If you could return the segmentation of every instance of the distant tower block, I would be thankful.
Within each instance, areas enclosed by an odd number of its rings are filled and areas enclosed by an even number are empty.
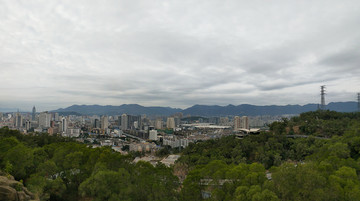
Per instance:
[[[326,87],[327,86],[323,85],[321,87],[321,104],[320,108],[321,110],[325,110],[325,93],[326,95],[325,91]]]
[[[36,117],[36,110],[35,106],[33,106],[32,113],[32,121],[35,121]]]

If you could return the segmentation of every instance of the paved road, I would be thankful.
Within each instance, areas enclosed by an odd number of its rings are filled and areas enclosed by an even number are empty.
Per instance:
[[[124,133],[122,133],[123,135],[136,139],[140,141],[144,141],[144,139],[138,137],[130,134]]]
[[[321,137],[309,135],[286,135],[286,137],[291,138],[304,138],[313,137],[317,139],[329,139],[331,138]],[[236,136],[240,137],[244,137],[250,135],[248,134],[236,134]]]

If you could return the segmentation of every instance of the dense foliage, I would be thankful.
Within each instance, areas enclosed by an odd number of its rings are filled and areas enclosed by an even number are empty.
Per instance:
[[[334,136],[343,135],[344,133],[352,124],[360,121],[360,113],[341,113],[333,111],[325,111],[319,110],[317,111],[308,112],[300,114],[300,116],[291,118],[290,120],[284,119],[280,122],[276,122],[270,125],[271,131],[275,134],[291,134],[310,135],[324,137],[330,137]]]
[[[302,114],[289,120],[285,119],[281,122],[276,122],[270,125],[271,132],[263,133],[259,135],[248,136],[243,139],[238,139],[233,136],[192,144],[183,151],[183,155],[177,163],[189,167],[190,172],[184,181],[181,196],[183,200],[200,200],[211,195],[210,200],[360,200],[360,129],[359,114],[351,113],[341,113],[326,111],[317,111]],[[292,126],[300,128],[297,133],[293,133]],[[317,125],[316,129],[312,128]],[[314,136],[322,136],[320,138]]]
[[[305,159],[305,157],[313,153],[327,141],[323,140],[320,140],[313,137],[305,138],[289,138],[285,136],[277,135],[270,133],[262,133],[259,135],[254,135],[248,136],[243,139],[238,139],[234,136],[230,136],[195,144],[190,144],[183,152],[183,154],[179,161],[185,163],[191,167],[198,165],[205,165],[214,160],[221,160],[228,164],[250,163],[257,162],[263,164],[267,169],[275,165],[279,165],[284,161],[290,160],[295,161],[300,161]]]
[[[176,200],[177,190],[179,183],[177,177],[173,175],[172,170],[163,165],[153,166],[148,163],[142,162],[135,164],[131,163],[133,158],[129,155],[125,156],[112,150],[110,147],[94,148],[90,148],[83,144],[72,142],[65,138],[43,134],[31,136],[20,135],[19,132],[10,130],[6,128],[0,128],[0,159],[1,169],[6,172],[13,175],[18,180],[23,180],[28,189],[37,194],[41,200],[154,200]]]
[[[328,111],[318,111],[307,113],[269,125],[271,130],[257,135],[252,135],[239,139],[233,136],[191,144],[181,152],[182,156],[172,168],[168,168],[163,165],[153,166],[145,162],[131,163],[133,155],[122,155],[113,151],[110,147],[92,148],[65,138],[43,134],[33,135],[22,135],[16,131],[12,131],[6,128],[0,128],[0,166],[2,170],[11,174],[18,180],[23,180],[26,186],[43,200],[204,200],[250,200],[254,201],[299,200],[360,200],[360,119],[359,113],[340,113]],[[162,154],[167,154],[169,150],[165,149]]]

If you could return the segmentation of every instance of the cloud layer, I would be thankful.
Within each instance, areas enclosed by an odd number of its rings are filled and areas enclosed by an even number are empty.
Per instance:
[[[145,0],[133,1],[95,1],[91,0],[75,1],[30,1],[21,1],[0,1],[0,86],[1,92],[0,107],[17,107],[29,111],[33,104],[45,110],[77,104],[107,104],[118,105],[126,103],[136,103],[148,106],[169,106],[182,108],[196,104],[217,104],[221,105],[250,103],[258,105],[279,104],[302,104],[319,102],[319,85],[327,85],[328,92],[327,101],[353,101],[360,90],[360,2],[356,0],[350,1],[327,0],[313,1],[240,1],[236,0],[218,1],[213,0],[193,1],[149,1]]]

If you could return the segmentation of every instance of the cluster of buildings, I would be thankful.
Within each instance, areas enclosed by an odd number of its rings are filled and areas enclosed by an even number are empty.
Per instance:
[[[18,112],[14,113],[8,113],[4,114],[0,113],[0,127],[6,126],[12,129],[16,129],[24,133],[33,132],[46,132],[50,134],[61,134],[62,136],[73,137],[79,137],[82,128],[73,125],[71,120],[69,116],[61,116],[57,113],[52,113],[46,112],[36,113],[36,109],[34,106],[31,113],[22,113]]]
[[[154,152],[162,146],[169,146],[173,148],[187,147],[189,143],[222,137],[222,136],[242,132],[249,133],[254,128],[251,124],[252,120],[255,124],[269,123],[259,117],[236,116],[218,117],[204,117],[188,116],[184,117],[181,112],[170,116],[156,116],[148,117],[145,115],[135,115],[127,114],[107,116],[91,115],[84,116],[66,115],[47,111],[38,113],[34,106],[31,113],[0,113],[0,127],[6,126],[12,129],[17,129],[24,133],[35,132],[46,132],[51,135],[56,134],[67,137],[76,137],[80,141],[88,143],[93,143],[99,146],[111,146],[121,149],[125,146],[129,146],[128,151]],[[96,139],[101,137],[101,141]]]

